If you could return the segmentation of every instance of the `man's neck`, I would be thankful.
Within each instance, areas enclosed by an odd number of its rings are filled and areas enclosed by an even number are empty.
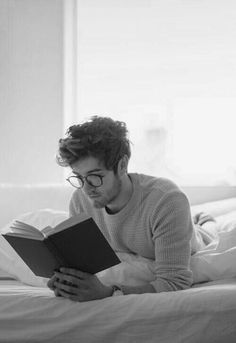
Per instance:
[[[105,207],[107,212],[107,213],[112,214],[118,213],[120,211],[125,207],[131,198],[131,197],[133,193],[133,185],[131,179],[127,173],[124,178],[122,180],[121,191],[118,197],[112,203]]]

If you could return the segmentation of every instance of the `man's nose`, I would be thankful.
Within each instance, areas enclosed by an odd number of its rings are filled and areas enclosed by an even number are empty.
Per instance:
[[[86,194],[89,193],[90,193],[91,190],[94,189],[94,186],[91,185],[87,183],[86,179],[84,183],[83,189]]]

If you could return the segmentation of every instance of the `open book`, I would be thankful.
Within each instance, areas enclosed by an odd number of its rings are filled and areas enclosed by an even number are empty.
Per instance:
[[[84,213],[66,219],[53,228],[48,226],[40,231],[35,227],[19,221],[13,222],[9,231],[1,234],[9,243],[34,273],[38,276],[47,277],[51,277],[55,271],[62,267],[69,267],[93,274],[120,263],[119,259],[93,219]]]

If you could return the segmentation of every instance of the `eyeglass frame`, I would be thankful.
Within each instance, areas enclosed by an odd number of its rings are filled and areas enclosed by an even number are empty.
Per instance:
[[[72,175],[65,179],[70,183],[70,185],[74,187],[74,188],[81,189],[84,187],[85,182],[85,180],[87,184],[92,187],[97,188],[102,186],[103,184],[103,179],[105,176],[103,175],[91,174],[86,176],[78,175]],[[99,186],[95,186],[86,179],[91,176],[95,176],[99,178],[101,183]],[[72,184],[70,180],[71,178],[75,178],[81,181],[82,185],[79,187],[76,186]]]

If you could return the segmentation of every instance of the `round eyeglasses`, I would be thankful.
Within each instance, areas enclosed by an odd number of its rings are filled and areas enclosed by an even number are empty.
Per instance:
[[[78,188],[83,188],[85,182],[85,180],[87,184],[93,187],[99,187],[103,184],[103,180],[104,176],[92,174],[91,175],[85,176],[85,177],[77,175],[73,175],[69,177],[66,179],[73,187]]]

